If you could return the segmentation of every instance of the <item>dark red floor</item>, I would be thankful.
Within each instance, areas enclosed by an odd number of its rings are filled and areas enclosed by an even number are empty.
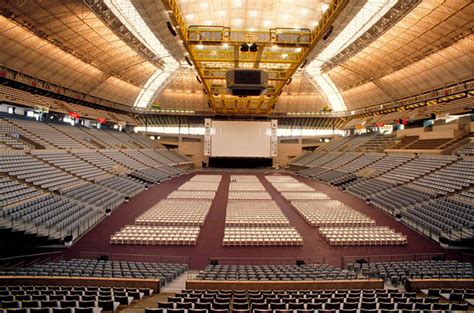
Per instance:
[[[299,180],[312,186],[317,190],[326,193],[333,199],[337,199],[375,219],[377,225],[386,225],[409,236],[407,246],[363,247],[331,247],[319,236],[317,229],[309,226],[289,204],[268,182],[264,177],[265,172],[213,172],[208,174],[223,174],[222,180],[206,221],[202,229],[196,245],[187,247],[169,246],[136,246],[109,245],[109,237],[125,225],[134,223],[134,219],[189,179],[195,174],[188,174],[152,187],[116,209],[113,214],[85,235],[72,247],[65,250],[65,258],[84,256],[84,252],[94,252],[98,255],[111,253],[120,254],[138,254],[147,255],[139,258],[145,261],[156,261],[158,256],[172,256],[189,257],[191,268],[200,269],[206,266],[212,257],[231,258],[284,258],[288,259],[325,257],[325,263],[340,266],[342,256],[359,256],[432,253],[447,252],[435,242],[421,235],[393,219],[382,211],[356,197],[324,184],[301,177],[296,176]],[[225,210],[229,187],[229,178],[230,174],[248,174],[257,175],[264,186],[281,208],[291,223],[303,236],[304,243],[303,247],[222,247],[222,241],[224,233]],[[452,255],[456,251],[449,251]]]

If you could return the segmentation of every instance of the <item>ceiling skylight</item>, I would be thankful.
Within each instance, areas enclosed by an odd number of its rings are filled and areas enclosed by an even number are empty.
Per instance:
[[[147,107],[153,99],[157,91],[163,83],[168,81],[168,79],[179,67],[179,62],[171,56],[167,49],[163,46],[158,38],[154,34],[143,19],[130,0],[104,0],[104,2],[107,6],[114,14],[127,28],[138,39],[150,50],[154,52],[156,56],[160,58],[164,63],[164,69],[158,69],[148,80],[135,101],[134,106],[137,107]]]
[[[318,85],[330,104],[333,111],[345,111],[346,107],[342,97],[337,88],[327,74],[321,74],[321,68],[324,63],[329,61],[336,55],[357,39],[370,28],[397,3],[397,0],[368,0],[365,4],[342,31],[337,36],[321,53],[319,53],[305,69],[305,70]]]

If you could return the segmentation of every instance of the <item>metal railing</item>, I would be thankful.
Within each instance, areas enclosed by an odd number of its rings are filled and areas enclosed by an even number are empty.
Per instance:
[[[164,263],[170,263],[185,264],[190,265],[190,257],[182,256],[155,255],[145,254],[122,254],[118,253],[96,252],[85,251],[79,253],[79,259],[92,259],[105,258],[110,261],[118,261],[141,262]]]
[[[28,267],[37,264],[43,264],[49,262],[61,260],[63,259],[63,251],[55,251],[53,252],[40,253],[32,254],[28,254],[9,257],[4,258],[0,258],[0,269],[12,269],[22,267]]]

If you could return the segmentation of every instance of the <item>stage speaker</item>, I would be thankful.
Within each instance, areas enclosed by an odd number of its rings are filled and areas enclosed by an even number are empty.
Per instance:
[[[103,256],[99,256],[97,259],[97,261],[108,261],[109,259],[110,258],[106,255],[101,255]]]
[[[219,264],[218,260],[217,260],[213,259],[215,260],[210,260],[210,265],[215,266],[219,265]]]
[[[177,34],[170,21],[167,21],[166,23],[169,30],[173,37],[177,36]]]
[[[327,40],[332,33],[334,28],[332,25],[329,28],[329,29],[324,35],[322,39],[325,41]]]
[[[304,266],[305,265],[305,261],[303,260],[296,260],[296,265],[299,266]]]

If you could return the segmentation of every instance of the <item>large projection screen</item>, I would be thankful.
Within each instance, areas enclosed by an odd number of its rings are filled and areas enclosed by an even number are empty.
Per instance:
[[[211,157],[263,157],[267,158],[271,157],[271,122],[233,121],[212,121],[211,138]]]

